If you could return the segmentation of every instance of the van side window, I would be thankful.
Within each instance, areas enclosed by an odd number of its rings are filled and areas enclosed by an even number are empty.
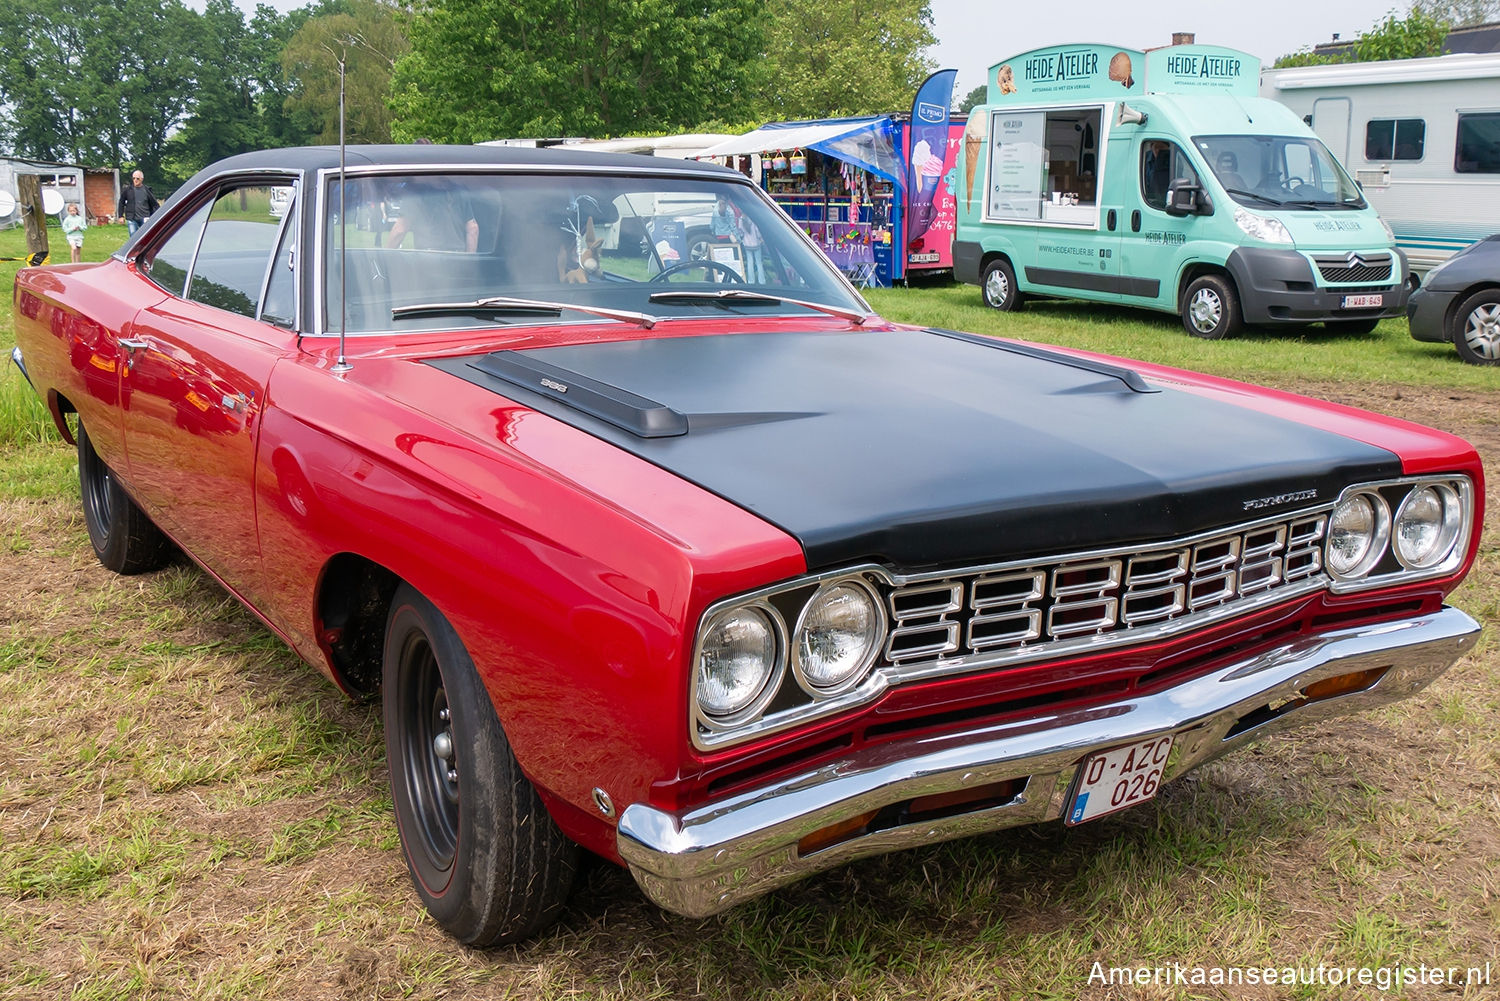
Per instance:
[[[1500,173],[1500,113],[1459,114],[1455,158],[1455,171],[1462,173]]]
[[[1180,147],[1169,141],[1152,139],[1144,141],[1141,148],[1141,189],[1143,202],[1150,207],[1165,211],[1170,182],[1177,179],[1186,179],[1196,186],[1201,184],[1199,176]]]
[[[1425,137],[1425,119],[1375,119],[1366,123],[1365,160],[1370,161],[1401,160],[1420,160],[1423,156]]]

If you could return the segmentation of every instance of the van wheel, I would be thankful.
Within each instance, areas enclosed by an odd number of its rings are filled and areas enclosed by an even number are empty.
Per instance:
[[[439,610],[411,586],[402,583],[394,597],[388,618],[383,664],[383,713],[390,780],[401,848],[420,897],[435,921],[463,944],[482,947],[525,939],[554,921],[566,900],[576,868],[576,849],[556,827],[533,786],[522,773],[497,718],[491,699],[459,637]]]
[[[1462,360],[1470,364],[1483,365],[1500,365],[1500,289],[1491,288],[1479,291],[1465,299],[1454,313],[1452,321],[1452,338]]]
[[[136,504],[119,484],[113,472],[96,452],[80,419],[76,434],[77,454],[83,514],[90,541],[99,561],[105,568],[123,575],[131,575],[157,569],[166,564],[173,554],[172,543]]]
[[[1222,339],[1235,336],[1242,328],[1242,318],[1237,296],[1231,283],[1219,275],[1205,275],[1193,281],[1185,292],[1182,319],[1185,330],[1191,335],[1207,339]]]
[[[986,305],[1001,311],[1012,311],[1019,308],[1022,303],[1022,296],[1017,289],[1014,271],[1007,260],[1000,258],[991,262],[985,269],[982,283],[983,299]]]

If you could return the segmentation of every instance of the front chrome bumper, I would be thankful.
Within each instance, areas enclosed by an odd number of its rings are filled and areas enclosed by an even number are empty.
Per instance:
[[[812,874],[859,858],[1062,816],[1077,765],[1089,754],[1171,732],[1176,738],[1164,779],[1170,779],[1268,733],[1389,703],[1416,693],[1441,674],[1473,645],[1481,627],[1461,610],[1446,608],[1429,615],[1300,638],[1164,690],[1070,711],[993,724],[963,732],[868,747],[811,771],[674,815],[638,802],[622,812],[617,833],[617,849],[646,895],[663,908],[692,917],[707,916]],[[803,855],[798,843],[841,822],[916,799],[994,785],[1019,779],[1009,800],[932,821],[894,824]],[[1299,693],[1323,679],[1383,671],[1375,682],[1344,695],[1311,699]]]

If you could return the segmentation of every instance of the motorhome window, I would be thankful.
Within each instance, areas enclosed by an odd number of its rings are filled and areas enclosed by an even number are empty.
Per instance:
[[[1143,141],[1141,149],[1141,188],[1143,201],[1150,207],[1165,211],[1169,185],[1175,179],[1187,179],[1194,185],[1201,184],[1199,176],[1183,150],[1173,142],[1155,139]]]
[[[1459,114],[1454,171],[1462,173],[1500,173],[1500,113],[1482,113],[1478,114]]]
[[[1425,119],[1379,119],[1369,121],[1366,126],[1365,157],[1366,161],[1419,160],[1423,157],[1425,138]]]
[[[1090,226],[1097,225],[1097,197],[1102,107],[1087,107],[1029,111],[997,110],[992,113],[986,218],[998,220],[1035,221]]]
[[[1229,196],[1246,207],[1304,210],[1361,209],[1367,206],[1358,187],[1319,139],[1303,136],[1226,135],[1193,137],[1197,149]]]

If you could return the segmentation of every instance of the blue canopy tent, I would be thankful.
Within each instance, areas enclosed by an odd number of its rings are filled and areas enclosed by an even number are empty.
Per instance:
[[[864,172],[870,177],[855,190],[845,190],[839,179],[820,174],[816,188],[798,181],[795,175],[770,171],[763,175],[763,182],[774,199],[825,248],[838,266],[869,281],[888,285],[901,276],[903,254],[891,250],[901,245],[899,238],[906,172],[900,149],[900,125],[889,115],[771,123],[700,151],[699,158],[812,150]],[[863,240],[873,260],[873,269],[862,267],[857,241]]]

